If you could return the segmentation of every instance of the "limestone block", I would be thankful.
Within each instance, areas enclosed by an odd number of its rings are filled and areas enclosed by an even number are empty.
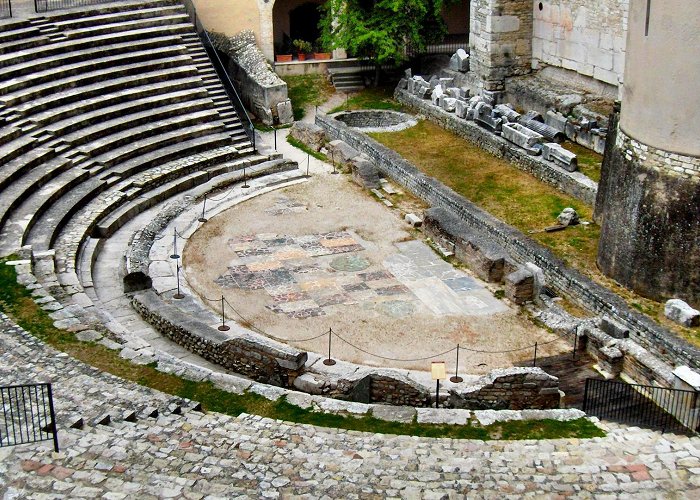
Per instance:
[[[408,86],[408,80],[405,78],[401,78],[398,83],[397,86],[397,88],[404,90],[406,90]]]
[[[600,329],[605,333],[611,337],[618,339],[623,339],[629,337],[630,333],[629,329],[620,323],[607,316],[603,316],[600,320],[599,325]]]
[[[492,106],[484,102],[479,102],[474,109],[475,121],[489,130],[497,134],[497,135],[501,133],[503,120],[499,117],[495,116]]]
[[[518,16],[509,15],[501,16],[495,16],[491,15],[486,17],[486,31],[493,33],[505,33],[518,31],[520,28],[520,20]]]
[[[505,278],[505,289],[506,297],[514,303],[520,305],[532,300],[534,295],[534,276],[531,271],[525,268],[522,268],[510,274]]]
[[[440,80],[437,76],[433,75],[428,81],[429,85],[431,91],[435,89],[435,87],[439,85],[440,84]]]
[[[353,181],[360,185],[369,189],[376,189],[380,187],[380,172],[376,165],[367,158],[361,155],[352,159],[350,163]]]
[[[327,145],[328,153],[334,163],[345,165],[349,163],[353,158],[357,157],[360,153],[345,142],[340,140],[330,141]]]
[[[460,48],[451,57],[450,62],[449,68],[454,71],[466,72],[469,71],[469,56],[464,49]]]
[[[664,313],[667,318],[681,325],[688,327],[696,326],[700,325],[700,312],[692,307],[682,300],[678,299],[671,299],[666,302],[664,310]]]
[[[567,119],[564,115],[554,110],[548,110],[545,116],[545,124],[546,124],[562,133],[566,133]]]
[[[512,106],[508,104],[499,104],[494,107],[494,110],[501,116],[506,118],[510,122],[517,122],[521,115],[521,114],[514,110]]]
[[[449,97],[446,97],[443,95],[440,100],[440,104],[443,110],[447,111],[448,112],[454,112],[456,107],[457,99]]]
[[[440,99],[440,97],[444,95],[444,93],[441,85],[437,84],[433,89],[431,93],[431,100],[434,106],[435,105],[439,105]]]
[[[411,79],[412,77],[412,72],[411,68],[406,68],[404,72],[404,77],[407,79]]]
[[[292,105],[291,100],[287,99],[287,100],[280,102],[276,105],[278,118],[278,122],[281,124],[288,124],[293,122],[294,120]]]
[[[514,144],[527,150],[530,154],[535,155],[539,154],[541,150],[541,144],[543,141],[544,137],[536,132],[529,129],[517,123],[506,123],[502,125],[502,135],[505,139]]]
[[[449,88],[454,86],[454,78],[446,78],[444,77],[439,79],[439,82],[443,89]]]
[[[534,291],[533,295],[536,299],[540,294],[542,289],[546,283],[546,279],[543,270],[538,266],[531,262],[527,262],[524,267],[533,274],[534,280]]]
[[[405,221],[414,227],[419,227],[421,226],[423,221],[416,215],[412,213],[409,213],[405,215]]]
[[[305,144],[318,152],[322,148],[325,143],[326,137],[322,128],[315,124],[303,122],[295,122],[290,131],[291,137]]]
[[[567,226],[577,225],[580,219],[578,213],[571,207],[567,207],[558,215],[557,220],[560,225]]]
[[[444,90],[448,97],[457,98],[462,97],[463,90],[458,87],[450,87]]]
[[[544,159],[552,162],[560,166],[569,172],[573,172],[578,169],[577,162],[577,158],[575,154],[565,149],[556,143],[544,143],[543,145],[542,154]]]
[[[469,107],[469,103],[459,100],[456,103],[455,110],[455,114],[460,118],[466,118]]]

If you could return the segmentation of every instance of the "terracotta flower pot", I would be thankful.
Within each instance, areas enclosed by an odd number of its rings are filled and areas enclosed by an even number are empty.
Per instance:
[[[298,60],[301,61],[305,61],[306,59],[306,54],[304,53],[299,53],[298,56]]]
[[[331,53],[329,52],[320,52],[316,53],[316,51],[313,55],[314,59],[319,60],[327,60],[331,59]]]
[[[293,57],[292,54],[279,54],[281,55],[276,55],[276,62],[291,62]]]

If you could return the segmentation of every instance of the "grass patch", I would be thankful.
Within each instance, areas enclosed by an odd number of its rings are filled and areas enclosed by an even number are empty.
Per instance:
[[[580,171],[585,175],[596,182],[600,182],[601,172],[601,168],[603,157],[598,153],[576,143],[569,141],[565,141],[561,146],[577,155],[578,166]]]
[[[700,346],[700,327],[684,328],[666,319],[663,314],[664,304],[642,297],[623,287],[599,271],[596,263],[597,247],[601,228],[596,224],[572,226],[563,231],[550,233],[540,232],[545,227],[555,224],[557,215],[566,207],[573,207],[585,221],[592,221],[592,208],[519,170],[505,160],[497,158],[458,136],[424,119],[414,127],[398,132],[368,134],[378,141],[396,151],[427,174],[435,178],[498,218],[515,227],[550,249],[568,265],[617,294],[633,307],[695,345]],[[589,161],[602,158],[595,153],[584,149]]]
[[[155,363],[137,365],[121,358],[117,352],[95,343],[78,341],[71,333],[55,328],[52,319],[34,302],[29,291],[17,283],[14,267],[5,265],[7,259],[0,259],[0,309],[20,326],[46,343],[88,364],[124,379],[173,395],[201,402],[204,409],[234,416],[245,413],[293,422],[329,427],[377,433],[487,440],[497,438],[518,439],[537,439],[567,437],[591,437],[604,434],[591,423],[584,419],[565,423],[547,420],[539,421],[528,427],[519,422],[495,424],[483,428],[474,422],[464,426],[423,424],[415,422],[405,424],[380,420],[371,416],[353,417],[315,412],[290,404],[283,398],[272,401],[254,393],[234,394],[218,389],[210,382],[195,382],[156,370]]]
[[[324,75],[311,74],[313,75],[308,75],[288,76],[283,78],[288,87],[288,96],[292,103],[294,118],[296,120],[300,120],[304,117],[306,106],[322,105],[334,91],[333,87],[329,83]]]
[[[309,147],[302,142],[294,138],[290,134],[287,137],[287,142],[291,145],[320,160],[325,162],[329,161],[326,155],[315,150]]]
[[[345,103],[329,111],[330,114],[342,111],[366,109],[400,110],[401,107],[393,98],[394,87],[375,87],[362,90],[348,97]]]
[[[427,174],[437,179],[500,219],[524,232],[541,231],[546,227],[556,223],[556,217],[565,207],[574,207],[584,220],[592,221],[592,209],[579,200],[561,193],[554,188],[515,168],[506,161],[495,157],[475,145],[424,119],[414,127],[399,132],[370,134],[375,139],[398,152]],[[581,270],[596,269],[595,260],[600,228],[595,224],[572,226],[564,231],[552,233],[533,232],[532,237],[555,251],[564,261]]]

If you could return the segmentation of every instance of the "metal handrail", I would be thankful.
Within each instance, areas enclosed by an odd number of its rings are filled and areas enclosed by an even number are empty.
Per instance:
[[[34,0],[35,12],[40,13],[67,8],[87,6],[114,2],[114,0]]]
[[[241,118],[245,117],[245,123],[243,127],[255,151],[256,148],[255,131],[253,123],[229,75],[227,70],[216,49],[208,33],[198,18],[195,6],[190,0],[182,0],[185,7],[198,35],[204,46],[216,71],[218,77],[228,96],[231,103]]]

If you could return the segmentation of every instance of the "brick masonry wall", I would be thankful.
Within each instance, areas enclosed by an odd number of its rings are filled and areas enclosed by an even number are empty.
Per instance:
[[[617,86],[623,79],[629,0],[535,0],[533,12],[534,12],[532,49],[532,60],[533,68],[538,68],[542,63],[575,71],[583,75]],[[542,11],[538,8],[542,3]]]
[[[647,317],[633,310],[617,295],[567,266],[550,251],[535,242],[514,228],[500,221],[431,177],[425,175],[394,151],[382,145],[365,135],[354,131],[332,117],[317,115],[316,122],[333,139],[341,139],[370,158],[382,172],[433,206],[440,207],[450,211],[486,237],[507,250],[512,258],[520,264],[531,262],[540,267],[545,274],[548,286],[595,314],[609,316],[629,328],[635,342],[673,366],[686,365],[696,369],[700,368],[700,350],[679,338]]]

